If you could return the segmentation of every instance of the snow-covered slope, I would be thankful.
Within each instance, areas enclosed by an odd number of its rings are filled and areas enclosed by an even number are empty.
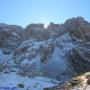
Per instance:
[[[28,40],[22,43],[12,55],[13,61],[13,65],[16,66],[16,69],[15,73],[6,73],[8,74],[1,73],[0,79],[2,83],[1,86],[1,87],[5,87],[5,86],[10,88],[17,87],[17,84],[24,84],[25,86],[22,90],[26,90],[26,88],[28,88],[32,90],[44,90],[42,89],[48,87],[52,87],[58,84],[56,83],[56,84],[50,81],[56,80],[55,79],[60,81],[58,83],[63,83],[67,80],[72,77],[74,73],[70,67],[69,68],[69,64],[66,58],[67,52],[74,47],[75,47],[73,43],[72,44],[71,39],[68,33],[64,35],[55,39],[50,38],[49,40],[44,41]],[[8,81],[6,82],[6,84],[4,80]],[[31,78],[31,77],[35,77],[36,78]],[[11,62],[7,63],[10,64],[10,63]],[[11,67],[14,68],[15,68],[15,67]],[[20,90],[20,88],[18,89]],[[53,79],[50,79],[51,78]]]
[[[23,77],[15,73],[3,74],[5,73],[0,73],[0,90],[42,90],[47,87],[52,87],[58,84],[60,82],[55,80],[49,78],[43,77],[34,77],[36,78]],[[19,86],[22,85],[22,87]]]

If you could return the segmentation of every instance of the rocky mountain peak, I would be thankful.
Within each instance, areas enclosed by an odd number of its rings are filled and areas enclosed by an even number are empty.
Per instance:
[[[0,50],[4,52],[5,55],[10,55],[12,56],[12,60],[11,58],[5,61],[8,61],[4,65],[5,68],[5,65],[9,65],[8,70],[16,69],[14,71],[19,74],[31,77],[32,76],[43,76],[51,78],[62,81],[62,83],[67,80],[73,77],[74,75],[90,71],[90,28],[90,23],[85,20],[81,17],[75,17],[77,18],[72,18],[67,20],[66,22],[62,24],[58,24],[50,23],[50,25],[46,28],[44,28],[44,24],[31,24],[29,25],[25,28],[24,29],[19,26],[11,25],[7,25],[1,24],[0,27]],[[6,70],[7,71],[6,67],[4,70]]]

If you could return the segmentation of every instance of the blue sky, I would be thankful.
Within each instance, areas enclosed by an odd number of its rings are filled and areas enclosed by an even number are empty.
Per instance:
[[[84,17],[86,20],[90,21],[90,0],[0,0],[0,23],[15,24],[20,25],[24,27],[29,24],[32,23],[45,23],[46,25],[50,22],[53,21],[51,22],[58,23],[62,23],[69,18],[73,17],[80,16]]]

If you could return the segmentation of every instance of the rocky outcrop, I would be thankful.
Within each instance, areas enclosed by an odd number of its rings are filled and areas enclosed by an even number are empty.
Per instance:
[[[69,30],[69,34],[72,40],[72,41],[76,46],[76,47],[69,51],[67,57],[68,55],[68,60],[69,62],[76,72],[80,73],[81,72],[85,72],[90,71],[90,59],[89,61],[90,57],[90,23],[89,23],[82,18],[80,17],[76,18],[73,18],[69,20],[67,20],[65,24],[67,27],[68,32]]]
[[[23,29],[19,26],[14,25],[0,24],[0,48],[2,48],[3,52],[6,53],[10,53],[16,49],[19,45],[23,39],[22,32]]]
[[[25,29],[24,35],[26,40],[29,39],[42,40],[46,40],[50,38],[50,33],[45,29],[43,24],[32,24],[28,25]]]
[[[55,24],[52,22],[47,26],[47,30],[51,31],[49,32],[58,33],[60,30],[60,25],[59,24]]]
[[[85,45],[80,45],[75,48],[72,49],[68,54],[68,58],[69,62],[76,72],[78,72],[78,73],[90,71],[90,43],[89,45],[83,44]]]
[[[44,27],[44,24],[40,23],[42,24],[33,24],[33,23],[29,25],[25,28],[30,29],[42,29],[43,31]]]
[[[64,27],[65,27],[68,32],[69,30],[70,35],[72,38],[74,40],[86,42],[89,42],[90,40],[90,23],[89,23],[86,21],[81,17],[76,17],[78,18],[74,18],[70,19],[65,22]]]
[[[88,73],[83,73],[82,75],[76,76],[72,79],[64,84],[55,86],[56,87],[50,88],[46,88],[43,90],[89,90],[90,88],[90,82],[89,84],[90,80],[90,72],[86,72]],[[87,77],[88,77],[88,78],[87,79]]]

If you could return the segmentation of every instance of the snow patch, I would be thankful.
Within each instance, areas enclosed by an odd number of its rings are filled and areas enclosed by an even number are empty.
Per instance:
[[[12,55],[10,54],[5,54],[1,51],[3,50],[0,50],[0,63],[3,63],[11,59]]]
[[[15,73],[7,73],[9,74],[0,73],[0,87],[10,87],[11,88],[16,87],[17,89],[18,90],[42,90],[47,87],[52,87],[56,85],[58,85],[59,81],[56,81],[56,80],[44,77],[37,77],[33,78],[25,77],[20,76]],[[23,84],[24,86],[24,88],[22,88],[18,87],[18,84]]]

